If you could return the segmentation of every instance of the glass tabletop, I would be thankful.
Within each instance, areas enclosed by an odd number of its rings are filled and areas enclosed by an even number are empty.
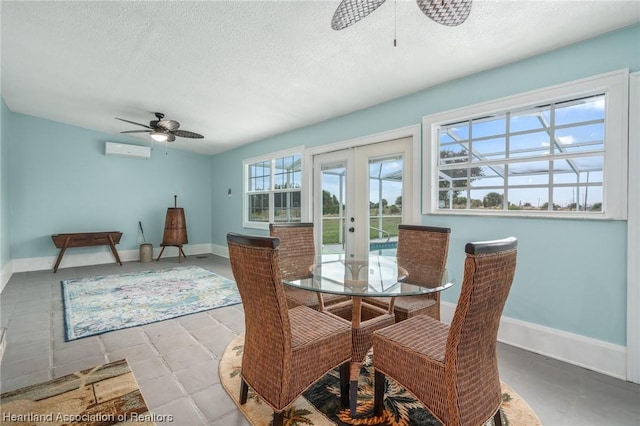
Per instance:
[[[315,257],[313,264],[309,265],[310,277],[300,279],[283,279],[283,283],[290,286],[323,293],[337,294],[353,296],[402,296],[426,294],[441,291],[451,286],[455,283],[447,278],[447,273],[442,283],[435,283],[431,286],[422,284],[416,285],[411,283],[411,276],[406,270],[399,266],[395,256],[390,256],[371,254],[365,259],[346,258],[344,254],[325,254]]]

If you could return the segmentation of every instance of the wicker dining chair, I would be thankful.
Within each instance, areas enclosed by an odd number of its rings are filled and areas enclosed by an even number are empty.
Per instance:
[[[498,372],[496,348],[499,322],[515,273],[517,250],[517,239],[510,237],[502,240],[468,243],[465,248],[466,256],[463,281],[456,309],[451,324],[447,325],[426,315],[419,315],[374,333],[373,340],[373,365],[375,370],[374,407],[376,415],[382,415],[387,375],[392,378],[414,395],[443,425],[482,425],[493,417],[495,425],[502,425],[500,410],[502,400],[501,385]]]
[[[270,236],[279,238],[280,244],[278,248],[282,278],[299,279],[309,277],[311,273],[310,268],[314,261],[315,251],[313,228],[313,223],[301,222],[303,223],[273,223],[269,224]],[[289,307],[304,305],[320,311],[320,303],[328,305],[338,302],[348,300],[347,296],[327,294],[286,286],[285,293]]]
[[[240,405],[246,403],[249,387],[274,410],[273,425],[283,425],[284,412],[306,389],[336,367],[340,365],[341,401],[345,407],[348,403],[348,379],[351,350],[351,330],[349,326],[327,315],[305,306],[288,309],[281,278],[277,247],[280,241],[276,238],[252,236],[229,233],[227,239],[232,270],[243,303],[245,322],[245,337],[241,371]]]
[[[450,228],[400,224],[398,228],[398,237],[397,254],[398,266],[404,268],[408,273],[407,282],[417,285],[423,285],[431,287],[442,282],[444,276],[449,244]],[[437,320],[440,320],[440,291],[430,294],[411,296],[396,297],[394,304],[395,321],[399,322],[416,315],[426,314]],[[390,298],[367,297],[364,302],[386,309],[389,305]]]

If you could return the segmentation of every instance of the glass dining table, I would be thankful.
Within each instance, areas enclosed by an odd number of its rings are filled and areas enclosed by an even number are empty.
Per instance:
[[[391,297],[389,305],[388,313],[393,314],[395,297],[423,295],[441,291],[452,286],[454,282],[448,279],[432,285],[415,285],[411,283],[411,277],[408,271],[399,265],[396,256],[370,254],[365,258],[355,258],[346,256],[342,254],[323,254],[315,258],[313,264],[309,266],[309,277],[300,279],[284,279],[283,283],[289,286],[316,292],[320,303],[319,310],[332,309],[324,306],[322,294],[333,294],[351,296],[351,326],[355,333],[361,326],[362,322],[363,297]],[[352,358],[350,369],[349,398],[350,412],[351,418],[356,416],[357,388],[361,362]],[[356,347],[352,347],[352,352],[356,351]]]

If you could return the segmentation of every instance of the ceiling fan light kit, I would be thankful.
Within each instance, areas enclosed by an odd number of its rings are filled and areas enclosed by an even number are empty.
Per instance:
[[[162,132],[152,132],[150,135],[153,140],[157,142],[164,142],[168,140],[168,136],[166,133]]]
[[[416,0],[417,5],[424,14],[437,23],[448,26],[456,26],[461,24],[466,21],[470,13],[472,0]],[[369,15],[385,2],[385,0],[342,0],[335,12],[331,21],[331,25],[334,30],[341,30],[354,24]]]

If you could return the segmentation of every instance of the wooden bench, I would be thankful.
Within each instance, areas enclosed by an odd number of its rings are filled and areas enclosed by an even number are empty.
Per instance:
[[[56,261],[53,272],[56,273],[67,248],[86,247],[92,246],[109,245],[110,248],[117,262],[121,265],[122,264],[117,251],[115,245],[119,243],[122,235],[122,233],[117,231],[112,231],[108,232],[69,233],[52,235],[52,239],[56,247],[61,249]]]

